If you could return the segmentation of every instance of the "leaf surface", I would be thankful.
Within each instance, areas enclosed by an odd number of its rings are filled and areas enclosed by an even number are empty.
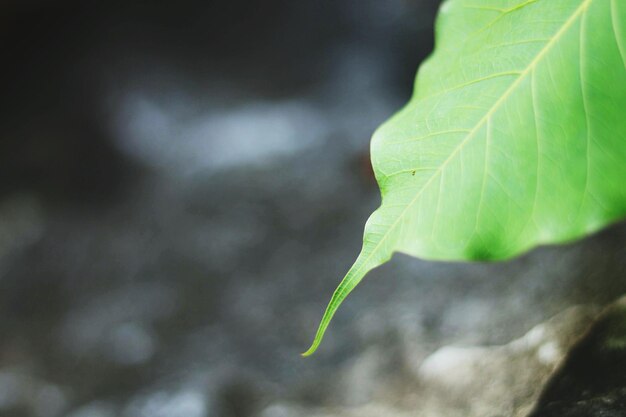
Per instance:
[[[315,352],[336,309],[368,271],[389,260],[395,251],[431,260],[497,260],[509,258],[540,244],[555,244],[582,237],[626,215],[626,0],[448,0],[442,4],[437,21],[435,51],[419,70],[412,99],[406,107],[379,128],[371,142],[372,163],[382,193],[382,204],[366,222],[363,249],[332,297],[307,356]]]

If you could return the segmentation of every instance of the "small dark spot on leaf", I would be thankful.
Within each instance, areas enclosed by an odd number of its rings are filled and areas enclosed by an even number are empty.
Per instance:
[[[414,169],[412,172],[411,170],[411,175],[414,176],[415,176],[416,172]]]

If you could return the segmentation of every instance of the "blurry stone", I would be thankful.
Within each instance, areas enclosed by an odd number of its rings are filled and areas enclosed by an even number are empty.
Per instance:
[[[136,322],[124,323],[112,329],[106,340],[109,347],[103,353],[113,361],[123,365],[134,365],[147,362],[153,355],[156,349],[154,337],[148,329],[140,323]]]
[[[171,174],[184,176],[251,165],[262,165],[281,156],[288,156],[305,150],[316,144],[320,144],[327,133],[328,121],[309,103],[303,101],[271,102],[251,102],[239,108],[224,110],[220,108],[199,108],[196,97],[179,97],[174,102],[166,96],[154,98],[134,94],[115,104],[117,115],[118,144],[122,150],[145,164]]]
[[[79,408],[70,413],[67,417],[117,417],[116,407],[109,403],[101,401],[95,401],[97,402],[90,403]]]
[[[287,404],[277,403],[269,406],[262,410],[258,417],[297,417],[302,415],[302,410],[298,410],[297,407]]]
[[[121,364],[134,364],[146,362],[153,354],[156,348],[154,339],[146,325],[156,322],[173,314],[178,307],[178,294],[169,286],[153,283],[155,284],[143,284],[127,285],[99,296],[86,305],[82,305],[69,313],[62,326],[62,341],[66,348],[76,355],[102,355]]]
[[[408,410],[399,409],[392,404],[378,403],[372,403],[365,406],[353,409],[348,409],[338,413],[329,413],[324,416],[331,417],[338,415],[342,417],[414,417],[416,414]]]
[[[16,410],[27,410],[34,417],[56,417],[66,410],[68,403],[68,396],[64,389],[56,385],[43,380],[32,375],[22,369],[9,369],[5,370],[0,370],[0,415],[5,415]]]
[[[621,417],[626,415],[626,296],[606,310],[582,340],[570,353],[564,365],[548,384],[532,417]]]
[[[372,400],[372,396],[382,383],[381,378],[384,378],[385,364],[386,356],[379,348],[371,348],[357,356],[341,374],[340,395],[338,399],[347,406],[354,406],[367,404]]]
[[[478,346],[471,347],[445,346],[426,358],[418,372],[418,378],[424,388],[424,395],[417,407],[424,417],[478,417],[491,416],[524,417],[532,410],[545,384],[558,368],[569,350],[592,322],[596,314],[596,309],[591,307],[573,307],[542,324],[536,326],[523,337],[503,346],[486,347]]]
[[[248,380],[249,376],[233,374],[227,377],[223,377],[215,384],[219,387],[214,394],[214,398],[216,398],[217,411],[216,415],[227,417],[250,416],[258,409],[259,392],[254,380]],[[258,377],[254,379],[258,380]]]
[[[207,399],[198,391],[186,390],[177,392],[172,392],[158,391],[136,399],[126,408],[123,414],[126,417],[208,417]]]
[[[0,371],[0,411],[4,410],[8,410],[18,405],[21,401],[20,397],[24,388],[25,381],[23,377],[15,372],[7,371]]]
[[[64,392],[57,386],[50,384],[46,384],[39,388],[34,398],[33,406],[34,415],[37,417],[54,417],[59,416],[61,412],[65,410],[68,404],[68,400]]]
[[[376,403],[355,407],[338,408],[334,407],[305,407],[292,404],[282,403],[278,403],[267,407],[256,417],[414,417],[414,414],[406,410],[400,410],[391,405]]]
[[[39,203],[35,197],[26,194],[13,196],[0,201],[0,276],[4,267],[3,263],[5,257],[15,250],[36,242],[40,239],[44,231],[44,213]]]

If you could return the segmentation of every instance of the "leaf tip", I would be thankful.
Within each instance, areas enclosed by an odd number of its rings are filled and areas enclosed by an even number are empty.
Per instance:
[[[320,330],[318,330],[318,333],[315,338],[312,344],[307,351],[301,353],[301,357],[305,358],[310,356],[314,354],[318,348],[321,343],[323,335],[324,334],[320,335]]]
[[[303,358],[306,358],[311,356],[315,351],[317,349],[313,349],[313,347],[310,348],[310,349],[305,352],[304,352],[299,355]]]
[[[301,354],[302,357],[308,357],[315,353],[322,341],[329,324],[342,302],[361,280],[367,271],[371,270],[371,267],[365,269],[362,264],[359,264],[359,260],[363,254],[362,252],[357,260],[336,289],[325,311],[311,346],[307,351]]]

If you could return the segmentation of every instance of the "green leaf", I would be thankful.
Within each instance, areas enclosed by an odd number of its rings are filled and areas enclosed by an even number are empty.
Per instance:
[[[515,256],[539,244],[556,244],[581,237],[626,216],[626,0],[448,0],[442,5],[437,22],[435,53],[420,67],[413,96],[407,106],[375,132],[371,146],[372,161],[382,196],[382,206],[367,220],[362,251],[332,297],[307,356],[315,352],[336,309],[368,271],[389,260],[395,251],[431,260],[498,260]]]

